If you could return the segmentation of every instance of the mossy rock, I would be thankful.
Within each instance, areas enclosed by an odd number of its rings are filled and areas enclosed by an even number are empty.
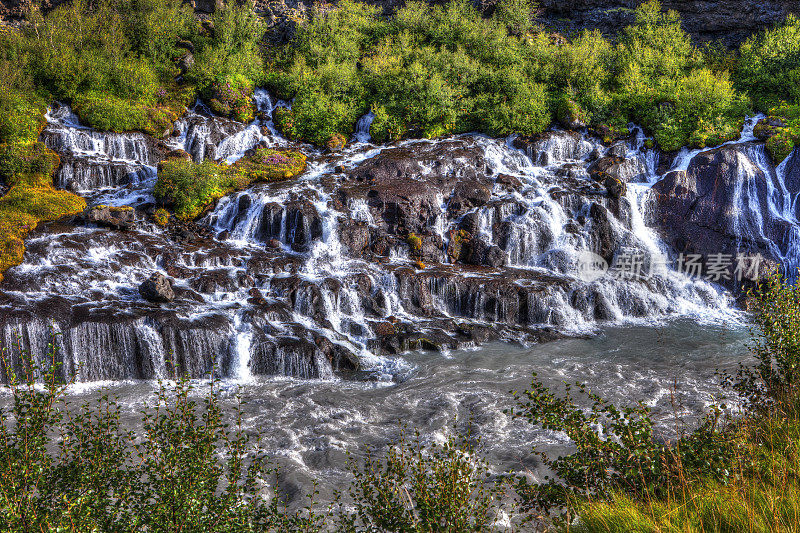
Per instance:
[[[407,236],[406,241],[410,247],[413,252],[417,252],[421,250],[423,245],[422,240],[419,236],[413,233],[411,233]]]
[[[259,148],[252,155],[244,157],[232,165],[231,169],[238,179],[244,178],[247,182],[243,188],[257,181],[265,181],[269,182],[286,180],[296,177],[306,169],[306,156],[299,152],[266,148]]]
[[[9,268],[22,263],[25,249],[23,240],[28,233],[36,228],[39,222],[56,220],[65,216],[76,215],[84,211],[86,204],[84,199],[69,192],[56,190],[51,187],[43,187],[31,188],[18,185],[13,187],[4,197],[0,198],[0,281],[2,281],[2,273]]]
[[[162,208],[157,208],[152,215],[153,222],[157,225],[161,227],[166,227],[169,222],[170,218],[170,213],[166,209]]]
[[[252,122],[255,118],[257,109],[253,98],[254,88],[250,81],[240,76],[226,78],[213,84],[207,94],[210,108],[217,114],[245,123]]]
[[[200,216],[219,199],[235,191],[242,190],[259,181],[273,182],[294,178],[306,169],[306,157],[298,152],[259,148],[251,155],[243,158],[232,165],[207,161],[197,164],[180,157],[174,157],[161,162],[158,167],[158,179],[154,191],[155,196],[163,205],[172,207],[175,215],[179,220],[192,220]]]
[[[784,129],[782,129],[770,137],[766,142],[766,148],[775,163],[778,164],[785,160],[793,151],[799,139],[788,131]]]

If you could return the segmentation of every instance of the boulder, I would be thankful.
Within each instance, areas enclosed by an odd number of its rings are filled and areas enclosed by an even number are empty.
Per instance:
[[[629,158],[624,156],[614,155],[607,155],[592,163],[587,169],[587,171],[591,178],[600,183],[604,183],[608,175],[624,183],[631,182],[640,182],[647,181],[648,175],[647,169],[643,161],[638,157]]]
[[[149,278],[140,285],[138,290],[143,299],[156,303],[164,303],[173,301],[175,296],[170,279],[160,273],[157,272],[152,274]]]
[[[136,221],[136,211],[131,207],[125,206],[119,207],[104,205],[97,205],[88,208],[83,215],[84,219],[88,222],[97,224],[101,226],[110,227],[116,229],[129,229],[135,225]]]

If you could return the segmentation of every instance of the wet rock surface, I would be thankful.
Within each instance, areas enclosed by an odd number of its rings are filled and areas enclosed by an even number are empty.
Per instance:
[[[676,219],[680,208],[690,220],[693,210],[726,229],[723,213],[734,197],[709,195],[709,183],[736,184],[730,173],[741,156],[730,147],[698,155],[686,173],[666,174],[649,193],[645,184],[657,181],[658,154],[644,148],[640,133],[614,147],[575,133],[554,130],[532,139],[503,140],[470,135],[434,140],[415,140],[380,146],[351,141],[340,153],[324,153],[286,141],[271,130],[272,99],[264,91],[256,92],[261,118],[246,126],[211,115],[200,103],[175,126],[175,135],[157,144],[143,136],[106,136],[78,127],[67,107],[52,111],[44,134],[73,168],[89,164],[95,170],[79,178],[80,188],[95,207],[80,219],[44,225],[31,234],[24,264],[8,271],[0,291],[0,347],[20,346],[38,355],[56,332],[64,371],[83,381],[206,375],[211,371],[245,380],[254,375],[284,375],[306,378],[400,379],[403,353],[409,350],[443,351],[498,340],[529,343],[588,333],[604,322],[675,315],[691,309],[728,306],[728,297],[711,284],[670,271],[648,276],[620,276],[617,262],[634,252],[654,263],[662,254],[657,235],[641,221],[655,192],[672,200],[655,206],[657,215],[674,217],[657,225],[675,252],[718,243],[698,240],[688,222]],[[261,183],[221,199],[210,212],[194,222],[168,221],[164,227],[154,225],[152,189],[159,160],[168,157],[235,161],[256,146],[292,147],[308,154],[308,171],[293,182]],[[613,266],[608,273],[587,277],[581,267],[587,253]],[[115,166],[142,177],[114,185],[105,178]],[[794,222],[783,221],[784,242],[793,242]],[[740,246],[719,237],[720,249]],[[776,182],[792,183],[772,169]],[[601,161],[613,162],[596,173]]]
[[[797,259],[797,215],[796,206],[797,190],[790,165],[775,170],[770,164],[762,144],[746,143],[725,146],[699,154],[692,159],[686,171],[680,170],[669,172],[651,188],[654,198],[653,220],[667,243],[680,253],[702,256],[705,264],[710,256],[721,254],[732,260],[739,254],[763,256],[766,260],[761,268],[766,269],[779,264],[794,264]],[[721,281],[736,292],[740,289],[741,281],[734,278]]]

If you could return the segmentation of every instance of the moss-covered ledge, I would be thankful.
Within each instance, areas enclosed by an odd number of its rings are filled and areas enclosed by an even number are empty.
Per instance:
[[[0,200],[0,282],[6,269],[22,264],[25,249],[24,240],[28,233],[34,230],[40,222],[51,221],[67,216],[81,213],[87,206],[83,198],[67,191],[53,189],[51,176],[60,163],[59,156],[40,143],[12,143],[0,144],[0,175],[9,189]]]
[[[158,165],[158,178],[154,191],[156,199],[163,205],[172,208],[176,217],[180,220],[192,220],[200,216],[219,199],[234,192],[245,189],[255,182],[271,182],[291,179],[302,173],[306,167],[306,156],[299,152],[266,148],[259,148],[252,154],[243,158],[231,165],[206,160],[198,164],[191,161],[187,153],[177,152],[172,154]]]

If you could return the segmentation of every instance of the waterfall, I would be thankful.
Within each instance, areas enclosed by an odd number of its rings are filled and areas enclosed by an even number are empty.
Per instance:
[[[358,119],[354,136],[355,141],[362,143],[369,143],[371,140],[370,129],[376,115],[371,111],[370,111]]]
[[[303,145],[309,167],[299,179],[282,183],[259,183],[223,198],[197,223],[160,229],[146,221],[129,231],[79,226],[44,231],[29,240],[25,263],[8,271],[0,292],[0,347],[11,347],[19,331],[24,349],[40,354],[52,330],[57,332],[66,372],[80,380],[151,379],[181,375],[203,377],[213,371],[242,382],[270,375],[332,380],[340,372],[362,371],[378,381],[395,379],[409,368],[401,355],[405,350],[474,346],[491,339],[534,342],[543,330],[582,335],[604,324],[678,316],[734,316],[730,296],[719,286],[672,269],[673,250],[652,225],[653,188],[666,177],[657,174],[661,152],[647,148],[645,132],[634,126],[630,139],[608,146],[587,134],[552,130],[534,138],[497,139],[471,134],[432,140],[408,140],[382,146],[372,145],[369,133],[374,113],[360,117],[351,144],[333,155]],[[63,157],[55,184],[83,191],[92,201],[152,209],[156,166],[167,149],[184,149],[197,162],[210,159],[234,162],[255,146],[299,147],[274,131],[271,112],[283,104],[261,89],[254,96],[259,115],[250,125],[216,116],[199,101],[175,125],[172,135],[159,143],[145,135],[101,133],[82,126],[66,105],[50,109],[42,140]],[[788,162],[774,169],[762,145],[751,143],[755,117],[748,119],[741,139],[726,146],[737,150],[735,186],[731,187],[727,223],[743,248],[751,241],[764,242],[773,257],[790,265],[800,265],[797,190],[788,184]],[[137,288],[155,270],[171,278],[176,301],[161,304],[144,301]],[[626,186],[615,196],[590,175],[590,165],[605,157]],[[671,166],[685,173],[705,150],[681,151]],[[648,276],[621,276],[622,260],[639,256]],[[605,261],[611,269],[588,279],[582,270],[587,256]]]

